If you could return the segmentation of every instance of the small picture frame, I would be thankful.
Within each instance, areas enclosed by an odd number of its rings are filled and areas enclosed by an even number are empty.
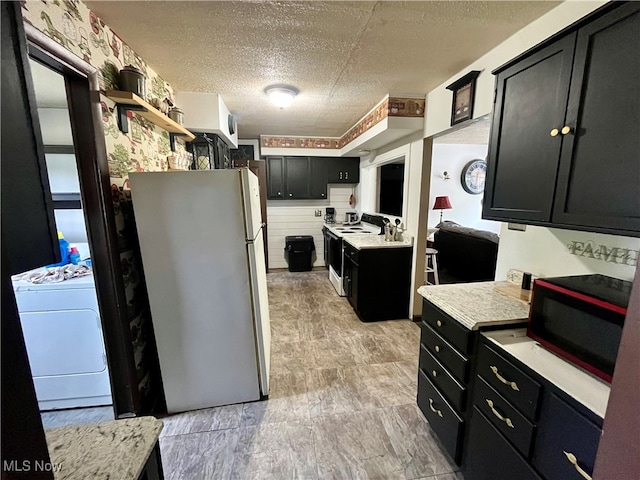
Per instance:
[[[473,112],[476,80],[481,71],[474,70],[470,72],[446,87],[446,89],[451,90],[453,93],[451,119],[450,125],[452,126],[473,118]]]

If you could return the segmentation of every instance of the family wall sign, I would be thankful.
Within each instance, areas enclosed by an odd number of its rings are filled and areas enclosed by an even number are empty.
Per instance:
[[[618,247],[599,244],[592,241],[571,241],[567,246],[569,253],[580,257],[584,257],[609,263],[613,263],[622,265],[635,266],[638,264],[639,254],[639,250]]]

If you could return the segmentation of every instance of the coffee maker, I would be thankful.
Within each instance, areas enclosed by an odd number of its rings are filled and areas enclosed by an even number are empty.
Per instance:
[[[353,211],[349,212],[346,212],[344,225],[354,225],[359,223],[360,221],[357,212]]]
[[[326,224],[334,224],[335,222],[335,208],[331,207],[327,207],[325,215],[324,220]]]

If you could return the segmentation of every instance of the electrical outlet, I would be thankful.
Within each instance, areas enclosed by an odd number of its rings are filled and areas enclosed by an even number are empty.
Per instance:
[[[316,209],[315,212],[315,217],[321,217],[322,215],[322,210],[320,209]]]

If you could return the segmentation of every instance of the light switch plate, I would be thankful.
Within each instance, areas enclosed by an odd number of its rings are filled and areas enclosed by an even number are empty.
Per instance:
[[[315,212],[315,217],[321,217],[322,215],[322,210],[320,209],[316,209]]]

